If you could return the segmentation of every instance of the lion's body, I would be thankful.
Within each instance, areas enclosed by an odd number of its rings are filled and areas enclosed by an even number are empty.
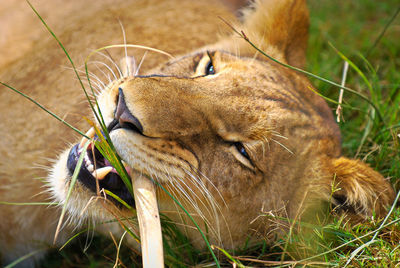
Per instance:
[[[72,56],[80,65],[91,50],[107,45],[124,43],[118,19],[124,27],[128,43],[154,47],[175,55],[187,55],[165,64],[169,59],[163,55],[148,53],[139,74],[157,74],[158,76],[119,79],[100,95],[100,106],[108,124],[113,120],[118,98],[123,94],[129,111],[138,119],[143,128],[140,134],[134,134],[121,128],[110,133],[120,156],[134,169],[156,178],[162,183],[178,178],[186,181],[181,186],[190,188],[188,195],[198,200],[197,208],[188,208],[193,214],[203,210],[204,217],[213,228],[211,238],[213,242],[229,248],[241,245],[255,228],[263,235],[271,230],[264,221],[254,221],[262,211],[276,213],[293,218],[302,213],[304,208],[330,202],[332,185],[338,182],[351,188],[338,191],[348,205],[359,205],[361,213],[369,216],[374,208],[381,213],[392,197],[392,190],[379,174],[360,162],[340,158],[340,134],[327,104],[310,89],[311,85],[306,78],[259,55],[247,44],[237,36],[229,37],[226,33],[228,29],[218,16],[244,30],[252,40],[273,57],[296,66],[303,66],[307,38],[308,14],[302,0],[294,4],[265,1],[254,10],[245,12],[245,23],[241,26],[226,8],[211,1],[123,1],[91,1],[92,7],[84,8],[88,2],[76,1],[58,15],[64,20],[58,21],[48,12],[49,21],[54,21],[57,36]],[[66,166],[69,148],[59,159],[59,153],[80,139],[74,132],[11,90],[2,87],[0,94],[0,124],[3,130],[0,142],[0,201],[15,202],[47,202],[53,198],[63,204],[69,176]],[[89,127],[83,117],[90,117],[91,113],[78,82],[72,71],[62,68],[70,65],[55,40],[43,30],[39,39],[32,41],[27,33],[25,37],[26,45],[15,60],[10,56],[0,68],[0,79],[25,93],[82,131]],[[42,206],[22,206],[0,205],[0,252],[4,255],[6,262],[34,250],[44,243],[51,244],[59,215],[59,208]],[[93,194],[79,184],[68,211],[76,217]],[[160,191],[160,209],[177,221],[183,220],[177,215],[174,203]],[[232,150],[232,144],[242,143],[250,156],[250,161]],[[111,218],[93,204],[86,213],[101,219]],[[203,71],[207,66],[209,57],[217,73],[206,76]],[[197,232],[188,231],[190,237],[200,248]],[[41,179],[48,178],[53,188],[47,192]],[[124,49],[117,49],[113,55],[117,60],[124,55]],[[355,167],[349,174],[337,167]],[[63,241],[69,234],[66,227],[59,240]],[[43,28],[38,21],[29,27]],[[47,174],[56,159],[51,176]],[[188,176],[196,177],[196,182],[188,180]],[[37,3],[37,9],[41,14],[41,3]],[[192,203],[181,196],[183,203]]]

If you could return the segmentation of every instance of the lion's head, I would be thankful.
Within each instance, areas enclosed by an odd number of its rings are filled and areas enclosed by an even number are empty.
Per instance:
[[[374,210],[379,216],[393,199],[393,190],[383,177],[361,162],[340,157],[340,134],[329,107],[321,97],[316,94],[309,82],[303,75],[273,62],[262,56],[236,35],[212,41],[207,46],[163,63],[157,68],[136,76],[130,73],[106,86],[98,97],[99,106],[117,152],[126,163],[132,176],[148,176],[171,192],[194,215],[196,220],[207,225],[212,241],[229,247],[239,245],[256,229],[264,234],[270,227],[266,222],[256,220],[261,213],[266,212],[294,218],[328,205],[341,208],[354,217],[372,215]],[[272,57],[294,66],[304,67],[307,37],[308,15],[304,1],[260,1],[243,12],[243,23],[234,27],[243,30],[253,42]],[[68,205],[70,211],[78,217],[96,191],[96,178],[92,175],[94,168],[104,168],[111,164],[95,149],[90,149],[78,176],[78,181]],[[63,202],[81,150],[79,143],[63,153],[53,168],[50,179],[56,199]],[[115,193],[128,204],[134,205],[134,201],[117,173],[112,171],[99,180],[100,187]],[[159,209],[175,221],[184,225],[188,222],[169,196],[159,189]],[[124,207],[105,205],[100,200],[91,203],[84,214],[102,220],[113,216],[111,210],[124,212]],[[188,227],[189,236],[195,241],[199,235]]]

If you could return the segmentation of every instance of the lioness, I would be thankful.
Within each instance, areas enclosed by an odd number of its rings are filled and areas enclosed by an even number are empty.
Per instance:
[[[382,176],[360,161],[341,157],[339,129],[326,102],[311,90],[310,82],[301,74],[268,60],[230,29],[218,16],[246,34],[251,41],[268,54],[282,62],[298,67],[304,67],[308,27],[308,12],[304,0],[260,0],[243,9],[238,20],[224,6],[213,1],[151,0],[131,1],[75,1],[64,9],[61,22],[54,21],[60,39],[74,59],[82,60],[92,49],[123,41],[118,18],[126,31],[127,42],[157,48],[174,55],[172,59],[161,53],[136,50],[136,65],[132,58],[126,57],[120,73],[112,70],[115,58],[124,58],[125,49],[110,49],[112,57],[105,53],[99,56],[102,62],[94,61],[90,70],[99,76],[106,72],[111,79],[91,79],[99,90],[97,100],[115,148],[126,164],[131,176],[149,176],[171,192],[208,233],[211,242],[230,249],[240,246],[248,239],[253,241],[271,231],[272,227],[257,216],[268,212],[293,219],[313,220],[312,215],[327,206],[346,212],[351,219],[383,214],[393,200],[394,192],[390,185]],[[2,127],[0,173],[0,201],[15,202],[46,202],[52,200],[64,205],[71,178],[82,150],[80,139],[73,131],[4,86],[0,92],[0,123]],[[29,38],[21,56],[2,65],[0,79],[23,91],[82,131],[90,127],[84,117],[89,117],[91,113],[73,73],[62,68],[69,64],[55,41],[44,30],[34,42]],[[0,212],[0,251],[6,263],[53,242],[54,234],[61,207],[51,206],[15,206],[2,204]],[[102,195],[96,199],[96,169],[109,167],[109,163],[92,145],[88,152],[67,206],[69,223],[62,230],[57,241],[61,243],[71,236],[72,227],[88,222],[95,224],[121,216],[131,216],[130,212],[115,199]],[[163,190],[158,189],[160,211],[176,222],[198,248],[204,247],[204,242],[186,217]],[[129,205],[135,203],[118,175],[112,168],[106,168],[107,173],[97,177],[100,188],[113,192]],[[121,233],[118,223],[101,227]],[[23,265],[33,265],[33,260],[29,259]],[[40,13],[41,4],[36,4]]]

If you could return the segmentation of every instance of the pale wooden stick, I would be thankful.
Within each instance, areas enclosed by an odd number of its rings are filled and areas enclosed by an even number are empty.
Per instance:
[[[138,176],[133,176],[132,181],[134,193],[135,203],[139,225],[140,231],[143,267],[146,268],[153,268],[164,267],[163,249],[160,220],[156,196],[156,188],[153,182],[147,178],[138,174]]]
[[[345,61],[344,64],[342,78],[340,93],[338,102],[338,106],[336,110],[337,120],[338,124],[340,121],[341,116],[343,118],[342,110],[342,106],[344,90],[343,88],[345,85],[348,69],[348,65],[349,65],[347,61]]]

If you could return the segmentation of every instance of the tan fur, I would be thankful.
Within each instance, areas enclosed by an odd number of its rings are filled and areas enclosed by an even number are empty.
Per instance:
[[[253,7],[243,12],[243,23],[238,22],[227,9],[211,1],[120,1],[116,3],[92,1],[92,8],[85,8],[77,0],[71,9],[66,9],[64,20],[55,27],[60,30],[59,37],[74,59],[81,63],[89,50],[110,44],[123,43],[117,18],[124,26],[129,43],[151,46],[179,56],[172,60],[164,56],[149,52],[140,71],[140,75],[160,74],[164,76],[136,77],[130,76],[115,80],[102,91],[98,99],[107,124],[113,121],[119,87],[123,91],[128,109],[143,125],[143,135],[122,129],[111,131],[111,138],[119,154],[132,168],[157,180],[179,198],[199,223],[207,223],[211,242],[229,248],[241,246],[248,237],[257,240],[256,228],[262,235],[270,230],[271,226],[256,220],[262,211],[295,218],[309,209],[329,203],[347,208],[350,217],[369,217],[373,211],[380,217],[393,200],[393,189],[382,176],[361,162],[340,157],[340,133],[329,108],[322,98],[313,93],[306,78],[263,57],[234,34],[227,34],[227,28],[218,15],[247,33],[250,39],[273,57],[296,66],[304,67],[308,22],[308,12],[303,1],[257,1]],[[0,90],[0,122],[3,132],[0,142],[0,201],[21,202],[43,202],[53,199],[63,204],[69,183],[66,161],[70,147],[64,144],[79,141],[77,135],[42,111],[6,88]],[[68,66],[66,59],[54,40],[45,33],[41,39],[33,43],[20,58],[0,66],[0,78],[26,93],[82,130],[89,128],[83,117],[88,117],[90,112],[72,72],[63,70],[61,66]],[[7,262],[39,247],[37,241],[51,244],[59,213],[58,209],[39,206],[18,207],[0,204],[0,249]],[[100,200],[87,206],[94,194],[78,182],[68,206],[68,212],[75,224],[89,220],[100,221],[128,213]],[[159,190],[160,210],[179,223],[189,223],[166,194]],[[200,247],[204,245],[197,232],[189,227],[184,229],[193,243]],[[242,142],[251,158],[250,162],[236,150],[232,142]],[[210,55],[216,71],[215,75],[203,76]],[[112,50],[113,59],[123,58],[124,49]],[[65,227],[58,242],[70,236],[70,227]],[[50,184],[49,192],[37,178],[47,178]],[[139,61],[144,51],[134,50],[135,55]]]
[[[336,185],[337,189],[333,195],[334,196],[342,196],[346,197],[346,202],[343,206],[350,206],[366,216],[371,216],[372,211],[378,215],[382,215],[386,212],[386,207],[393,201],[392,198],[394,194],[392,188],[387,187],[387,183],[382,183],[384,180],[381,175],[359,160],[352,160],[341,157],[333,161]]]

